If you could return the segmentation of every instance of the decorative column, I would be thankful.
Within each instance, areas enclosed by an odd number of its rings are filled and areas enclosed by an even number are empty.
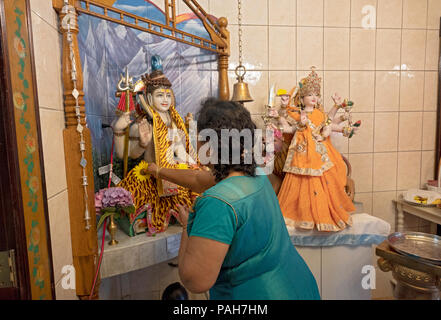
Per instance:
[[[218,87],[219,85],[219,99],[224,100],[230,100],[229,86],[228,75],[228,68],[230,52],[230,35],[228,29],[227,31],[228,22],[227,18],[223,17],[218,19],[218,24],[222,32],[227,36],[222,38],[227,44],[226,48],[224,48],[223,53],[219,54],[218,61],[219,82]]]
[[[11,205],[1,208],[9,210],[1,214],[2,227],[6,227],[6,242],[2,233],[1,250],[15,249],[9,252],[6,263],[0,266],[0,273],[9,275],[8,259],[15,266],[17,273],[14,277],[5,283],[6,287],[1,289],[1,297],[40,300],[50,300],[55,298],[54,281],[54,272],[58,271],[53,269],[46,191],[39,112],[35,76],[34,58],[31,28],[31,12],[28,0],[0,1],[0,47],[2,55],[0,65],[2,81],[1,110],[0,114],[2,125],[1,139],[7,154],[2,154],[2,178],[8,176],[7,180],[11,187],[2,190],[1,197]]]
[[[64,101],[66,128],[63,133],[64,141],[65,157],[71,232],[73,261],[76,273],[76,292],[80,299],[85,299],[89,297],[96,271],[98,259],[96,219],[94,203],[94,189],[92,161],[92,147],[90,131],[86,126],[82,68],[79,53],[77,36],[79,31],[77,20],[77,13],[74,6],[76,0],[54,0],[53,4],[55,9],[59,12],[60,22],[60,28],[63,35],[63,63],[62,67],[64,90]],[[94,299],[98,298],[99,281],[92,295]]]

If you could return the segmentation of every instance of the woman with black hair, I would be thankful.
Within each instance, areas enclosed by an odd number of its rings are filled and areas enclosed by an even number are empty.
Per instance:
[[[185,287],[192,292],[201,293],[210,290],[210,299],[241,299],[245,300],[268,299],[320,299],[316,281],[306,264],[291,243],[278,202],[277,197],[267,177],[257,165],[253,156],[254,142],[255,126],[248,110],[241,105],[231,102],[210,99],[204,102],[198,116],[198,132],[208,129],[217,134],[217,139],[208,142],[212,150],[217,148],[213,163],[209,164],[214,180],[214,186],[206,190],[197,199],[190,213],[187,207],[179,206],[179,221],[183,226],[183,230],[178,260],[180,278]],[[235,138],[222,139],[222,134],[235,129],[241,132],[248,131],[252,136],[251,142]],[[206,173],[201,173],[193,179],[209,184],[210,177]],[[198,150],[202,145],[198,142]]]

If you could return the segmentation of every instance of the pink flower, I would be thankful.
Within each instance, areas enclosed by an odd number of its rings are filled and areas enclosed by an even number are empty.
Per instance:
[[[130,192],[120,187],[114,187],[112,188],[107,188],[99,190],[95,195],[95,202],[96,214],[100,214],[103,208],[122,207],[134,206],[133,198]]]
[[[133,203],[133,198],[131,193],[123,188],[119,187],[115,187],[111,188],[103,189],[105,190],[103,194],[102,202],[102,206],[103,208],[112,207],[117,207],[115,206],[124,207],[131,206],[135,203]]]
[[[102,189],[95,193],[95,204],[96,214],[100,214],[101,213],[102,205],[102,201],[104,194],[104,193],[106,189]]]
[[[278,129],[274,129],[274,137],[277,139],[282,139],[282,134],[281,130]]]

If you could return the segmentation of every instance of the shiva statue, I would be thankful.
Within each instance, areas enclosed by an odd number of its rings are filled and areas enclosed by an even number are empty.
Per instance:
[[[146,210],[146,215],[149,235],[166,231],[171,215],[176,216],[178,204],[190,207],[193,199],[196,195],[190,190],[162,179],[156,179],[159,173],[149,174],[147,170],[148,163],[155,163],[158,171],[162,168],[183,169],[189,169],[198,166],[197,154],[190,143],[187,128],[183,120],[176,110],[175,101],[172,85],[163,72],[160,56],[152,56],[152,72],[141,77],[141,88],[138,92],[137,98],[138,102],[135,109],[135,118],[132,122],[130,112],[126,112],[120,115],[112,125],[114,132],[116,154],[119,158],[123,158],[126,144],[129,158],[137,159],[143,155],[143,160],[136,167],[131,170],[118,186],[122,187],[131,192],[133,196],[137,215]],[[124,132],[129,126],[129,142],[125,144]]]

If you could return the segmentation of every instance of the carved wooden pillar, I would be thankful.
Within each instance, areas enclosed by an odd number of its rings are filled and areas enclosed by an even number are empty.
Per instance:
[[[224,48],[224,53],[219,54],[218,62],[219,82],[218,87],[219,85],[219,99],[224,100],[230,100],[229,86],[228,75],[228,68],[230,52],[230,35],[228,30],[226,29],[228,25],[228,21],[226,17],[222,17],[218,19],[218,24],[220,28],[224,33],[227,36],[223,38],[227,44],[227,48]]]
[[[71,232],[73,261],[76,273],[76,292],[80,299],[86,299],[90,295],[98,261],[98,257],[96,221],[94,202],[94,193],[92,147],[90,131],[86,127],[82,69],[77,40],[78,31],[77,15],[74,6],[75,0],[68,0],[69,7],[65,2],[58,0],[53,0],[53,6],[59,12],[60,22],[60,29],[63,35],[63,63],[62,67],[64,90],[64,100],[66,127],[63,133],[64,141],[65,157]],[[87,162],[85,167],[87,179],[87,205],[90,216],[90,228],[86,229],[85,213],[86,205],[83,181],[83,168],[80,164],[82,157],[80,146],[81,137],[77,129],[78,124],[76,110],[76,100],[73,94],[74,84],[72,77],[72,60],[68,37],[69,32],[72,38],[73,53],[76,69],[76,89],[78,93],[78,103],[80,107],[80,116],[85,147],[84,157]],[[99,281],[94,290],[93,299],[98,297]]]

